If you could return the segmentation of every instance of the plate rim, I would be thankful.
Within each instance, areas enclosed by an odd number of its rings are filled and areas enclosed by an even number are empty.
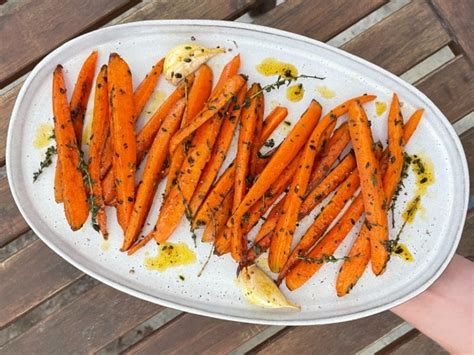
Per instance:
[[[453,126],[446,117],[430,99],[423,93],[419,89],[386,70],[364,59],[340,49],[302,35],[265,26],[229,21],[185,19],[175,20],[153,20],[139,21],[103,27],[76,37],[59,46],[37,63],[26,79],[16,99],[12,113],[10,117],[6,145],[6,168],[9,187],[16,205],[28,225],[43,242],[59,256],[81,271],[107,285],[137,298],[167,307],[190,313],[220,319],[255,324],[293,326],[318,325],[335,323],[358,319],[383,312],[401,304],[419,295],[432,285],[444,271],[452,259],[459,243],[465,222],[469,199],[469,187],[470,183],[466,156],[459,137],[456,133]],[[209,311],[199,307],[191,307],[175,302],[171,302],[122,284],[92,270],[70,257],[45,236],[40,233],[19,202],[20,200],[16,184],[12,178],[11,156],[13,133],[13,122],[18,119],[17,113],[25,95],[27,89],[35,77],[51,58],[66,48],[73,46],[78,41],[101,32],[111,31],[115,28],[130,27],[139,27],[144,25],[149,26],[178,26],[183,25],[229,27],[236,29],[246,30],[284,37],[328,50],[377,72],[401,85],[410,91],[414,91],[440,119],[440,121],[451,137],[459,154],[462,173],[465,184],[463,213],[451,249],[443,262],[433,274],[422,286],[395,300],[367,309],[358,311],[348,314],[315,319],[289,320],[280,321],[261,318],[250,318]]]

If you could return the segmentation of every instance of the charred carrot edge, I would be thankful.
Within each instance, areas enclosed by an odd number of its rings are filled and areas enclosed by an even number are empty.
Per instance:
[[[370,260],[370,241],[368,235],[368,229],[364,224],[352,246],[348,255],[349,259],[345,260],[337,276],[336,287],[337,295],[341,297],[349,293],[351,289],[355,286],[357,282],[364,272]],[[407,144],[415,131],[422,117],[423,109],[415,111],[405,125],[403,135],[403,141]],[[387,200],[390,201],[393,199],[393,192],[391,195],[389,191],[395,191],[392,186],[386,185],[384,180],[384,187],[386,194]],[[396,181],[391,180],[386,182],[397,186],[400,180]]]
[[[242,75],[234,75],[226,81],[221,91],[212,96],[202,111],[197,115],[195,119],[176,133],[171,142],[170,148],[170,152],[174,152],[178,145],[184,141],[188,137],[206,122],[216,115],[232,98],[237,95],[243,85],[245,84],[246,80]]]
[[[143,175],[136,194],[136,199],[128,226],[125,232],[123,244],[120,250],[126,251],[136,240],[142,229],[149,212],[159,181],[159,178],[168,153],[169,143],[173,134],[178,130],[186,104],[184,97],[177,102],[173,108],[169,112],[156,136],[149,153],[146,162]]]
[[[191,213],[194,216],[200,207],[207,195],[225,159],[230,146],[241,115],[241,109],[234,110],[234,107],[230,107],[227,111],[218,137],[211,156],[202,173],[199,182],[189,205]],[[236,104],[240,106],[244,101],[247,88],[244,84],[237,98]]]
[[[113,153],[113,147],[110,135],[110,125],[111,124],[109,124],[107,129],[103,151],[101,157],[101,161],[100,165],[101,167],[100,176],[101,180],[105,178],[105,177],[112,165]],[[109,118],[109,122],[110,123],[110,119]]]
[[[188,101],[186,106],[186,110],[182,122],[181,127],[185,126],[194,119],[198,112],[204,107],[205,103],[208,99],[211,92],[213,75],[211,70],[208,66],[204,64],[196,71],[193,85],[187,96]],[[187,141],[185,141],[176,148],[171,157],[171,162],[165,190],[165,195],[167,195],[173,183],[177,177],[182,164],[186,156],[186,150]]]
[[[145,77],[134,92],[135,118],[137,120],[156,87],[162,72],[164,62],[164,58],[162,58],[154,65],[152,67],[149,73]]]
[[[113,164],[113,172],[116,180],[117,198],[117,215],[118,221],[124,231],[126,231],[133,208],[135,197],[135,183],[136,161],[137,155],[135,133],[134,127],[135,123],[132,81],[131,72],[126,62],[117,53],[112,53],[109,58],[108,75],[108,84],[112,119],[111,130],[114,149]]]
[[[359,102],[352,102],[349,106],[349,129],[361,180],[361,188],[367,220],[370,227],[369,233],[371,241],[371,252],[372,270],[376,275],[380,275],[384,270],[390,256],[386,246],[388,239],[388,225],[386,209],[388,203],[385,197],[381,175],[378,161],[373,150],[373,141],[371,131],[367,117],[364,110]]]
[[[67,97],[63,73],[61,65],[57,65],[53,75],[53,111],[55,119],[54,128],[57,146],[59,160],[61,161],[61,168],[63,192],[64,208],[67,220],[72,230],[76,230],[82,227],[88,216],[89,211],[88,206],[86,188],[84,184],[81,172],[78,168],[81,157],[76,138]]]
[[[96,216],[92,216],[93,227],[98,228],[104,237],[108,236],[104,201],[103,196],[102,186],[100,182],[101,176],[101,157],[104,151],[106,139],[106,133],[109,129],[109,107],[107,81],[107,66],[103,64],[97,77],[94,101],[93,118],[92,123],[89,156],[89,173],[92,181],[99,182],[92,184],[92,193],[94,204],[97,207]]]
[[[96,64],[98,55],[98,51],[93,51],[84,62],[81,68],[76,81],[70,103],[71,119],[73,121],[78,147],[81,148],[83,125],[86,109],[93,83]],[[62,189],[61,164],[60,159],[58,159],[55,175],[54,185],[55,199],[57,203],[63,203],[62,193],[63,187]]]
[[[219,209],[212,218],[211,223],[207,225],[203,233],[202,238],[202,242],[210,242],[214,241],[216,237],[224,228],[226,223],[232,212],[233,198],[232,189],[224,199]]]
[[[328,127],[335,122],[334,116],[325,116],[315,127],[304,148],[302,157],[300,158],[299,165],[294,177],[289,191],[286,196],[281,213],[274,231],[275,236],[272,240],[269,252],[268,262],[270,269],[274,272],[279,272],[285,263],[290,253],[291,244],[296,227],[299,210],[307,189],[316,155],[320,150],[322,146],[322,136]],[[316,111],[315,114],[317,120],[320,117],[322,108],[317,101],[313,100],[311,104],[315,106]]]
[[[250,99],[261,90],[260,85],[253,83],[247,94],[246,100],[250,100],[249,105],[242,110],[240,125],[240,129],[237,147],[237,154],[235,160],[235,170],[233,210],[236,210],[246,193],[247,189],[247,180],[250,170],[250,164],[252,149],[252,141],[255,136],[255,132],[257,125],[257,106],[258,102],[256,98]],[[246,251],[246,244],[242,239],[243,234],[240,229],[240,223],[235,222],[231,234],[231,254],[234,260],[240,261]]]

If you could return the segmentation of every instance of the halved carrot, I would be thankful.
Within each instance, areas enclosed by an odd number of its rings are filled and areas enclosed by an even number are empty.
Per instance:
[[[101,180],[105,178],[105,177],[112,165],[113,155],[113,145],[111,140],[110,131],[110,124],[109,125],[106,134],[103,152],[102,151],[101,159],[100,168],[101,166],[100,174]],[[110,123],[110,119],[109,118],[109,123]]]
[[[386,209],[388,203],[385,195],[378,161],[373,150],[373,140],[368,120],[365,112],[359,102],[355,101],[349,105],[349,129],[361,180],[361,187],[364,204],[371,242],[371,252],[372,270],[376,275],[380,275],[384,270],[390,256],[386,246],[388,239],[388,226]]]
[[[336,290],[339,297],[344,296],[350,292],[364,272],[369,262],[371,253],[370,239],[368,235],[369,231],[365,223],[361,228],[359,234],[353,244],[348,255],[349,259],[345,260],[338,274],[336,284]],[[413,114],[404,126],[403,138],[404,144],[408,143],[412,135],[415,131],[421,119],[423,113],[423,109],[419,109]],[[393,197],[394,186],[398,186],[400,180],[396,181],[393,180],[387,181],[387,186],[384,179],[384,188],[386,195],[388,201],[392,201]],[[385,177],[385,173],[383,170],[382,172]]]
[[[75,133],[79,149],[81,148],[83,125],[86,110],[94,78],[95,69],[98,55],[98,51],[93,51],[84,62],[81,68],[76,81],[70,103],[71,119],[73,122]],[[63,202],[62,191],[61,163],[59,159],[58,160],[55,173],[54,187],[55,199],[57,203]]]
[[[82,227],[88,216],[89,210],[88,205],[86,188],[84,185],[82,174],[78,168],[81,159],[70,111],[67,96],[63,73],[62,66],[58,65],[55,70],[53,76],[53,111],[55,119],[54,129],[56,140],[59,160],[61,161],[61,167],[64,207],[67,220],[72,230],[76,230]]]
[[[275,235],[270,246],[268,262],[270,270],[274,272],[279,272],[285,263],[290,253],[291,244],[296,227],[299,210],[307,189],[316,155],[320,150],[322,146],[322,136],[328,127],[335,122],[333,116],[325,116],[315,127],[305,146],[302,156],[299,161],[298,169],[294,177],[289,191],[286,196],[284,204],[274,232]],[[316,106],[316,116],[318,120],[321,113],[321,107],[319,103],[313,100],[312,104]]]
[[[241,108],[234,110],[232,104],[227,111],[220,131],[211,156],[202,173],[200,179],[190,203],[189,208],[193,216],[195,215],[208,193],[217,176],[220,169],[226,157],[227,152],[233,139],[234,133],[240,119],[241,113]],[[236,105],[240,106],[243,104],[247,90],[246,84],[244,85],[241,90],[237,98]]]
[[[186,78],[186,80],[176,88],[173,92],[163,103],[151,117],[137,135],[136,143],[137,149],[137,162],[141,162],[144,156],[151,146],[164,118],[166,117],[171,108],[175,105],[177,101],[184,97],[187,90],[193,85],[194,79],[194,75],[192,74]]]
[[[110,102],[111,115],[112,119],[111,126],[112,137],[114,149],[113,164],[113,171],[115,178],[117,193],[117,215],[118,221],[124,231],[127,229],[128,224],[133,208],[135,197],[135,177],[137,152],[136,154],[135,124],[132,79],[130,70],[126,62],[116,53],[112,53],[109,58],[108,75],[108,83]]]
[[[192,122],[178,131],[171,141],[170,152],[174,152],[177,146],[182,142],[206,122],[213,117],[223,108],[228,104],[231,99],[237,95],[243,85],[245,84],[246,80],[242,75],[234,75],[227,80],[220,91],[217,93],[212,95],[205,107]]]
[[[187,96],[188,100],[186,110],[182,122],[181,127],[185,126],[194,119],[197,114],[201,111],[209,97],[211,92],[213,76],[212,70],[204,63],[195,73],[195,77],[193,85]],[[185,141],[176,148],[171,157],[171,161],[166,185],[165,194],[166,196],[168,194],[173,182],[175,181],[187,153],[185,146],[187,143]]]
[[[186,104],[185,98],[179,100],[169,112],[155,138],[147,158],[142,178],[137,190],[136,199],[127,229],[126,230],[123,243],[121,250],[126,251],[136,240],[142,229],[149,212],[159,181],[159,177],[166,159],[168,153],[169,143],[173,134],[178,130]]]
[[[92,182],[93,180],[91,195],[89,198],[93,199],[94,205],[97,210],[93,211],[92,220],[94,228],[101,232],[104,237],[108,236],[104,201],[103,196],[102,186],[100,182],[101,176],[101,157],[104,151],[106,139],[106,133],[109,129],[109,108],[107,78],[107,66],[103,64],[97,77],[94,101],[93,118],[92,123],[89,156],[89,172]]]
[[[135,115],[135,119],[138,119],[144,108],[147,102],[155,89],[162,71],[164,62],[164,57],[156,63],[142,81],[137,88],[134,93]]]
[[[240,54],[239,54],[235,56],[226,64],[221,73],[218,81],[212,92],[213,96],[221,91],[223,88],[228,79],[236,75],[240,67]]]
[[[250,170],[250,163],[254,137],[257,124],[257,99],[252,97],[260,92],[261,88],[259,84],[253,84],[247,93],[247,99],[250,103],[242,110],[240,131],[238,140],[237,153],[235,160],[235,170],[233,211],[237,209],[244,197],[247,191],[247,180]],[[235,261],[241,260],[246,250],[246,244],[242,239],[243,234],[240,230],[240,222],[235,222],[231,231],[231,254]]]
[[[101,182],[103,192],[103,196],[104,202],[106,206],[115,206],[116,204],[116,189],[115,180],[113,172],[113,169],[110,169],[110,170],[106,175],[104,179]]]
[[[231,190],[224,199],[220,207],[216,213],[212,215],[211,223],[207,225],[203,233],[202,240],[204,242],[210,242],[214,241],[216,237],[224,228],[226,223],[232,212],[233,200],[233,191]]]
[[[264,120],[262,128],[260,137],[257,144],[261,148],[270,136],[283,120],[287,117],[288,113],[287,107],[277,106],[272,111]]]
[[[251,179],[255,178],[256,172],[256,166],[258,158],[257,154],[260,149],[259,140],[261,136],[263,125],[264,113],[265,105],[265,101],[263,92],[255,97],[256,103],[256,111],[257,119],[255,131],[254,138],[253,137],[254,142],[252,146],[252,150],[250,156],[250,167],[249,169]]]
[[[284,279],[289,270],[294,266],[301,256],[305,256],[310,249],[322,236],[328,227],[341,211],[344,207],[347,201],[350,200],[359,186],[359,175],[356,169],[354,170],[339,188],[330,201],[316,218],[314,222],[302,237],[287,259],[285,264],[281,269],[278,278],[279,282]]]

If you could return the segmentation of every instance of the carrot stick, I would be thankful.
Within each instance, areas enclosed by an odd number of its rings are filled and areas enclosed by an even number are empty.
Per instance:
[[[115,206],[116,204],[116,189],[115,180],[113,172],[113,169],[110,169],[109,173],[107,173],[105,177],[101,182],[103,193],[104,204],[107,206]]]
[[[224,199],[220,207],[213,216],[211,223],[207,225],[203,233],[202,240],[204,242],[209,242],[214,241],[216,237],[224,228],[226,223],[232,212],[233,198],[232,190]]]
[[[186,104],[184,97],[177,102],[173,108],[169,112],[155,138],[147,158],[142,179],[137,191],[136,199],[127,229],[126,230],[123,243],[121,250],[126,251],[136,240],[143,227],[151,206],[159,181],[159,177],[166,159],[168,153],[169,143],[173,134],[178,130]]]
[[[225,117],[218,137],[211,156],[202,173],[199,182],[189,205],[190,210],[193,216],[195,215],[208,193],[226,157],[227,152],[230,147],[234,134],[236,128],[240,119],[241,113],[241,109],[234,110],[234,107],[229,107]],[[240,106],[244,101],[247,88],[244,84],[237,98],[236,104]]]
[[[270,248],[268,261],[270,269],[274,272],[279,272],[285,263],[290,253],[292,239],[295,231],[298,218],[298,213],[303,199],[306,193],[312,169],[316,155],[320,150],[322,146],[322,136],[328,127],[335,122],[333,116],[326,115],[317,125],[314,129],[305,146],[302,156],[299,161],[299,166],[293,180],[289,191],[286,196],[284,204],[274,232],[275,236],[272,240]],[[321,105],[314,100],[313,102],[316,107],[316,115],[318,119],[321,113]]]
[[[234,56],[226,65],[223,69],[220,75],[218,82],[214,88],[212,92],[213,96],[221,91],[222,91],[223,88],[228,79],[236,75],[240,67],[240,54]]]
[[[188,99],[186,110],[182,122],[181,127],[185,126],[194,119],[204,106],[205,103],[208,99],[211,92],[213,75],[211,70],[208,66],[204,64],[196,71],[193,85],[187,97]],[[170,167],[166,185],[165,195],[169,194],[172,184],[177,178],[179,171],[186,156],[186,150],[187,141],[185,141],[176,148],[172,155]]]
[[[260,143],[259,140],[261,136],[263,125],[265,102],[263,92],[255,98],[256,102],[256,113],[257,117],[254,138],[253,137],[254,142],[250,156],[250,165],[249,172],[252,179],[256,176],[256,166],[258,158],[257,154],[260,149],[260,145],[255,143]]]
[[[250,169],[250,162],[252,150],[252,141],[255,136],[255,132],[257,125],[257,98],[250,99],[255,95],[262,90],[259,84],[253,84],[247,94],[247,100],[250,100],[249,105],[242,110],[240,131],[239,135],[237,153],[235,160],[235,169],[234,192],[233,211],[235,211],[245,196],[247,189],[247,179]],[[244,252],[246,252],[246,244],[242,239],[243,232],[239,231],[240,227],[240,223],[234,223],[234,228],[232,229],[231,242],[231,254],[235,261],[241,260]]]
[[[150,118],[138,134],[136,139],[137,153],[137,162],[141,162],[144,156],[151,146],[164,118],[166,117],[171,108],[175,105],[177,101],[184,97],[186,92],[192,85],[194,81],[194,75],[189,75],[183,83],[179,85]]]
[[[112,53],[109,58],[108,83],[112,119],[111,126],[112,137],[114,149],[113,164],[113,172],[115,177],[117,192],[117,215],[118,221],[125,233],[133,208],[135,197],[135,178],[137,153],[134,127],[135,123],[131,72],[126,62],[116,53]]]
[[[103,64],[97,77],[95,93],[92,126],[92,132],[90,141],[89,158],[89,173],[92,181],[97,182],[92,184],[91,196],[98,211],[93,211],[92,219],[93,227],[102,233],[105,238],[108,235],[104,201],[103,196],[102,186],[100,182],[101,164],[101,158],[105,145],[106,133],[109,129],[109,109],[107,79],[107,66]]]
[[[346,203],[353,195],[359,186],[359,175],[356,169],[353,172],[338,189],[337,192],[317,217],[314,222],[305,233],[291,253],[285,264],[281,269],[278,278],[278,282],[284,279],[289,270],[292,268],[301,256],[305,256],[309,250],[321,237],[328,227],[344,207]]]
[[[350,292],[364,272],[371,256],[371,249],[369,237],[369,230],[365,224],[361,228],[360,232],[353,244],[348,255],[349,259],[345,260],[338,274],[336,285],[336,290],[339,297],[344,296]],[[424,110],[416,110],[404,126],[403,141],[407,144],[418,125],[421,119]],[[384,188],[388,202],[391,201],[395,190],[392,186],[398,186],[399,180],[397,181],[391,180],[386,183],[385,178],[386,173],[382,171],[384,175]]]
[[[164,58],[162,58],[154,65],[153,65],[151,70],[145,77],[134,92],[135,115],[135,119],[138,119],[144,108],[147,102],[155,89],[162,71],[164,62]]]
[[[349,233],[364,211],[364,206],[362,196],[358,195],[353,201],[335,226],[331,228],[323,238],[307,255],[304,260],[298,262],[287,275],[285,281],[287,287],[292,291],[300,287],[312,277],[323,265],[325,256],[332,256],[344,239],[347,234]]]
[[[273,110],[266,118],[263,123],[261,134],[260,138],[257,145],[260,147],[265,143],[270,136],[283,120],[287,117],[288,113],[288,109],[281,106],[276,106]]]
[[[196,118],[185,127],[179,130],[173,138],[170,147],[170,152],[174,152],[177,146],[182,142],[206,122],[213,117],[235,96],[236,96],[246,81],[242,75],[235,75],[228,79],[220,91],[212,96],[206,105],[206,107],[198,114]]]
[[[81,148],[83,125],[86,110],[94,78],[95,68],[98,55],[98,51],[93,51],[88,57],[83,64],[78,75],[74,88],[70,103],[71,119],[73,121],[75,133],[79,148]],[[62,163],[58,160],[55,173],[54,189],[56,202],[59,203],[63,202],[62,193],[62,181],[60,164]]]
[[[80,154],[69,107],[64,79],[62,66],[58,65],[55,70],[53,76],[53,111],[55,119],[55,123],[54,128],[57,146],[59,161],[61,161],[61,168],[64,204],[64,208],[67,220],[72,230],[76,230],[82,227],[87,218],[89,213],[86,190],[81,172],[78,168],[81,160]]]
[[[371,243],[371,252],[372,270],[376,275],[380,275],[384,270],[390,256],[386,246],[388,239],[388,226],[386,209],[388,203],[385,197],[379,165],[373,150],[373,140],[368,120],[365,112],[359,102],[352,102],[349,106],[349,129],[355,153],[359,173],[361,180],[361,187],[368,226]]]
[[[101,158],[100,169],[101,167],[100,174],[101,180],[105,178],[105,177],[112,165],[113,155],[113,145],[111,140],[110,131],[110,124],[109,125],[106,134],[104,146]],[[109,118],[109,123],[110,123],[110,119]]]

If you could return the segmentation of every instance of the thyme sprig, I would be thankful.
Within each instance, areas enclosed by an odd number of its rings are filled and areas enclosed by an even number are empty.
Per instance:
[[[91,222],[92,226],[95,231],[100,232],[100,228],[99,224],[97,220],[97,215],[100,209],[100,207],[97,203],[96,199],[93,193],[93,184],[95,183],[91,177],[88,166],[84,159],[84,153],[79,149],[80,157],[78,168],[81,172],[83,177],[83,181],[88,191],[88,199],[87,199],[90,211],[91,211]]]
[[[36,182],[40,175],[43,173],[44,169],[52,164],[52,158],[57,152],[56,148],[54,145],[47,148],[44,159],[40,162],[40,166],[38,170],[37,171],[33,173],[33,182]]]
[[[343,261],[349,260],[349,256],[344,256],[340,258],[338,258],[333,255],[322,254],[324,255],[320,258],[315,258],[303,256],[298,256],[298,260],[299,259],[306,263],[314,263],[319,264],[330,263],[334,263],[338,261],[345,260]]]

